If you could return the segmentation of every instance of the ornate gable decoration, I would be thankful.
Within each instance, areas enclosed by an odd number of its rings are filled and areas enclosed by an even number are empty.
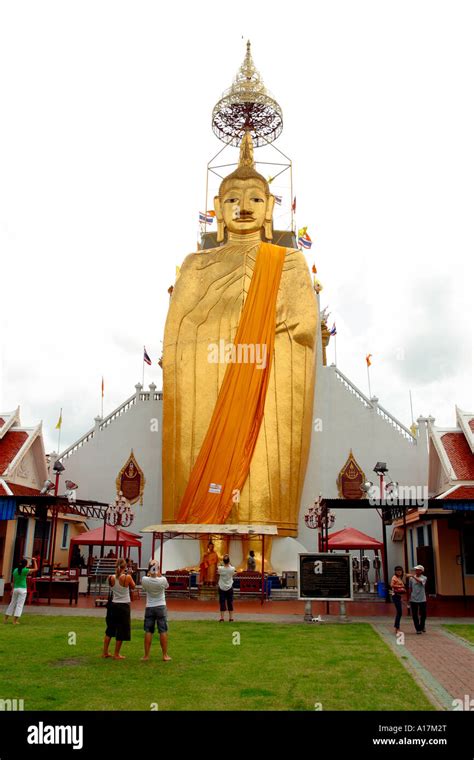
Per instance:
[[[364,493],[361,489],[362,484],[365,482],[366,478],[364,473],[356,461],[354,457],[351,449],[347,460],[344,466],[339,473],[337,480],[338,491],[340,498],[353,499],[363,499]]]
[[[120,471],[116,479],[116,485],[117,493],[122,492],[124,497],[133,505],[139,500],[141,505],[143,505],[143,494],[146,480],[143,473],[136,460],[132,449],[129,457],[126,463]]]

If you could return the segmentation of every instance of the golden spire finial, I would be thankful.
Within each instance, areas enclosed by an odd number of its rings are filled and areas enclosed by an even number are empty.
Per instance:
[[[251,53],[251,43],[249,39],[246,44],[246,55],[243,64],[241,68],[246,74],[248,79],[250,79],[255,69],[252,58]]]
[[[239,167],[243,167],[254,168],[254,155],[253,142],[251,134],[249,130],[246,130],[242,139],[240,147]]]
[[[283,125],[282,109],[266,89],[252,58],[250,39],[246,44],[246,53],[244,59],[230,88],[224,92],[221,98],[213,109],[212,124],[213,131],[223,142],[236,146],[240,145],[243,128],[251,131],[255,147],[267,145],[275,140],[281,133]]]

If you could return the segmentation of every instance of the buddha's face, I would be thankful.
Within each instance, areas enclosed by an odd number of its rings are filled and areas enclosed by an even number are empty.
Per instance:
[[[248,234],[260,230],[264,225],[266,215],[269,202],[269,198],[266,194],[264,185],[257,179],[234,179],[224,186],[224,190],[220,199],[220,208],[225,225],[230,232],[241,234]]]

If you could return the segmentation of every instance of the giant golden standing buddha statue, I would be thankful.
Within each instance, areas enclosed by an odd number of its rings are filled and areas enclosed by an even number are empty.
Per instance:
[[[308,267],[302,251],[271,244],[274,200],[266,179],[255,170],[253,144],[264,124],[254,125],[249,118],[240,130],[240,154],[238,168],[222,180],[214,205],[218,228],[217,247],[192,253],[185,258],[170,303],[163,343],[163,522],[277,524],[279,536],[296,536],[300,501],[309,450],[315,375],[315,358],[318,309]],[[248,72],[250,49],[248,45],[246,59]]]

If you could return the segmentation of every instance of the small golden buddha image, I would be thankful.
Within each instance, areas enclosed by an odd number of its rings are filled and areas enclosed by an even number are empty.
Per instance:
[[[206,551],[200,564],[200,583],[203,585],[216,585],[217,575],[217,566],[219,558],[214,546],[214,542],[209,542]]]

